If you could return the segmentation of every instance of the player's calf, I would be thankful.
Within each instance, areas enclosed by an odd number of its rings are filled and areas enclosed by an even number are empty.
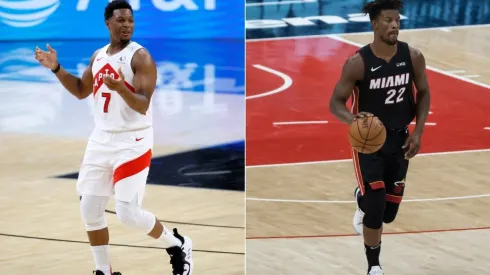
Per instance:
[[[159,222],[153,214],[144,210],[137,204],[135,199],[132,203],[116,200],[116,214],[120,221],[126,226],[137,229],[154,238],[163,241],[165,247],[168,254],[171,255],[171,262],[174,275],[191,275],[193,270],[192,247],[192,241],[189,237],[181,236],[175,228],[173,234]]]
[[[387,224],[388,224],[392,223],[395,219],[396,218],[399,207],[399,204],[387,202],[386,205],[385,214],[384,212],[383,222]]]
[[[136,203],[132,203],[116,200],[116,213],[117,217],[122,224],[128,227],[136,229],[145,232],[146,235],[153,229],[156,220],[154,215],[144,210],[138,205]]]
[[[141,208],[140,206],[136,204],[136,200],[131,203],[118,200],[116,200],[116,212],[117,216],[121,223],[128,227],[136,229],[156,239],[163,240],[165,248],[176,246],[181,246],[182,244],[180,240],[173,236],[173,234],[161,224],[153,214]]]
[[[380,187],[375,189],[369,188],[362,198],[361,204],[362,208],[365,213],[363,221],[364,227],[363,233],[366,257],[368,262],[368,271],[370,271],[372,267],[380,266],[379,258],[381,247],[381,234],[380,234],[383,223],[383,219],[386,205],[386,188]]]
[[[99,272],[99,274],[110,275],[111,273],[111,266],[109,254],[109,233],[107,227],[107,222],[105,218],[105,208],[110,197],[100,196],[85,195],[81,197],[80,205],[81,215],[86,229],[90,244],[90,245],[96,268]]]

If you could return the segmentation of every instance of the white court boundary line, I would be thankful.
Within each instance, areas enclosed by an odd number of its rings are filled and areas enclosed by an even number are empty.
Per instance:
[[[262,198],[257,198],[251,197],[246,199],[251,201],[270,202],[293,203],[304,203],[327,204],[347,204],[356,203],[356,201],[331,200],[304,200],[284,199]],[[477,198],[490,197],[490,194],[483,194],[479,195],[473,195],[453,197],[436,198],[418,199],[404,199],[403,202],[431,202],[442,201],[457,200],[472,199]]]
[[[276,5],[295,4],[315,3],[318,1],[316,0],[291,0],[289,1],[282,1],[280,2],[276,1],[272,2],[254,3],[246,3],[245,6],[248,7],[259,6]]]
[[[295,125],[312,124],[328,124],[329,122],[325,120],[320,120],[316,121],[289,121],[277,122],[273,122],[274,127],[275,126],[284,125]]]
[[[245,99],[251,99],[263,97],[279,93],[287,89],[291,86],[293,82],[291,78],[287,75],[281,72],[259,64],[254,64],[253,67],[257,68],[275,75],[278,76],[283,79],[284,83],[278,88],[271,91],[255,95],[245,97],[247,98]]]
[[[277,164],[270,164],[260,165],[246,166],[246,169],[259,168],[277,167],[288,166],[294,166],[322,164],[339,163],[347,162],[351,162],[354,160],[350,159],[339,159],[337,160],[314,161],[306,162],[287,163]],[[490,152],[490,149],[478,149],[476,150],[470,150],[454,151],[427,153],[418,154],[416,157],[432,156],[443,155],[462,154],[469,153],[477,153]]]
[[[330,122],[326,120],[313,120],[311,121],[289,121],[273,122],[274,127],[275,126],[284,125],[298,125],[317,124],[327,124]],[[426,122],[425,125],[428,126],[435,126],[438,124],[434,122]],[[416,122],[412,122],[409,124],[413,125],[416,125]]]

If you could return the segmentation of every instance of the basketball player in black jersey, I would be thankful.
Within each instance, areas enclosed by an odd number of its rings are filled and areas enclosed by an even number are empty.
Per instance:
[[[353,151],[354,164],[359,185],[355,192],[358,205],[354,218],[354,227],[358,234],[363,235],[368,266],[368,275],[384,275],[379,260],[383,223],[390,223],[394,221],[403,196],[409,160],[419,152],[422,135],[430,104],[430,93],[425,71],[425,59],[421,52],[398,40],[400,21],[399,11],[402,7],[401,0],[376,0],[365,5],[363,12],[369,15],[374,33],[374,41],[362,48],[347,60],[343,68],[342,74],[336,86],[330,101],[330,111],[341,121],[349,125],[356,119],[368,116],[377,116],[385,125],[387,132],[386,142],[378,152],[371,154],[363,154]],[[346,102],[352,95],[353,101],[353,109],[351,113],[346,106]],[[408,126],[415,117],[416,125],[414,131],[409,134]],[[414,85],[417,89],[414,97]]]

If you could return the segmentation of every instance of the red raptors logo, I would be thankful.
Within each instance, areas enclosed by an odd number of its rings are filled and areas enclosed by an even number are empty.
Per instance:
[[[105,64],[93,77],[93,95],[95,96],[100,87],[104,84],[103,79],[104,76],[109,76],[114,79],[118,79],[119,77],[118,73],[117,72],[110,64]]]

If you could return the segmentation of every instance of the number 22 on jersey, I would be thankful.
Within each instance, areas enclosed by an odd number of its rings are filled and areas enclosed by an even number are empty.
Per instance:
[[[385,101],[385,104],[391,104],[398,103],[403,101],[403,95],[406,89],[407,88],[403,87],[398,90],[394,89],[388,90],[387,95],[387,97]]]

